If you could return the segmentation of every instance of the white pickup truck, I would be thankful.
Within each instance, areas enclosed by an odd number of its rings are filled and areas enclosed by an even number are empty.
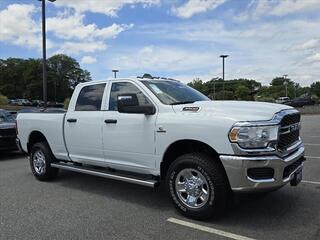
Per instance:
[[[270,191],[281,187],[288,183],[295,186],[301,181],[304,156],[304,147],[299,135],[300,125],[300,113],[290,106],[258,102],[232,101],[212,101],[197,91],[175,80],[163,79],[130,78],[88,82],[79,85],[75,88],[67,113],[20,113],[17,118],[18,143],[22,149],[30,155],[30,163],[32,171],[36,178],[43,181],[51,180],[56,177],[59,169],[69,170],[154,187],[163,182],[166,186],[173,202],[177,209],[186,216],[198,219],[204,219],[221,215],[224,211],[231,194],[237,191],[244,192]]]

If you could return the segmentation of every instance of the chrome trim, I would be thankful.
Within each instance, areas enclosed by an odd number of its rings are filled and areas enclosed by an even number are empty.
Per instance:
[[[262,179],[256,180],[258,179],[253,179],[247,176],[247,179],[255,183],[270,183],[275,181],[275,179],[274,178],[268,179]]]
[[[151,180],[145,180],[132,177],[124,176],[119,175],[114,173],[107,173],[102,171],[96,170],[92,170],[87,168],[75,166],[70,165],[62,163],[51,163],[51,167],[67,170],[97,176],[127,182],[141,185],[149,187],[155,187],[158,183],[158,181],[150,179]]]
[[[241,121],[236,123],[231,127],[238,127],[236,126],[245,127],[264,126],[270,126],[279,124],[284,116],[287,115],[295,113],[299,113],[299,111],[295,109],[284,109],[286,110],[282,110],[279,112],[275,113],[271,120],[252,121]]]
[[[287,182],[286,183],[290,181],[291,179],[292,181],[292,178],[297,171],[303,169],[303,163],[297,167],[287,178],[283,179],[283,182]]]
[[[254,149],[247,149],[240,147],[238,143],[234,142],[231,142],[231,146],[233,150],[235,155],[265,155],[276,154],[276,155],[281,157],[289,155],[289,154],[297,149],[302,143],[301,139],[299,136],[299,140],[295,143],[287,148],[287,149],[283,151],[279,151],[279,150],[272,146],[273,142],[270,142],[268,147],[264,148]],[[279,125],[284,116],[296,113],[299,113],[299,111],[295,109],[286,109],[276,113],[275,114],[272,119],[264,121],[250,121],[238,122],[233,125],[230,129],[228,133],[228,138],[230,142],[229,135],[230,131],[235,127],[249,127],[266,126],[270,126]],[[280,135],[284,134],[286,133],[281,133],[280,130],[284,128],[290,127],[291,125],[287,125],[289,126],[281,127],[279,126],[278,136],[278,140]],[[299,122],[299,130],[301,127],[301,122]],[[297,123],[293,124],[292,125],[296,125]]]
[[[302,143],[301,138],[299,138],[299,140],[297,142],[290,146],[284,151],[280,151],[276,149],[271,147],[256,149],[246,149],[242,148],[236,143],[231,143],[231,146],[235,154],[235,155],[248,156],[256,155],[260,156],[263,155],[267,155],[274,154],[280,157],[283,157],[288,155],[296,150],[301,146],[303,146],[303,141]]]
[[[270,155],[259,155],[252,156],[248,155],[244,156],[228,155],[220,155],[220,159],[226,171],[229,181],[231,187],[233,191],[251,191],[262,190],[281,187],[291,181],[294,175],[298,170],[303,168],[303,163],[298,166],[295,170],[291,172],[289,176],[285,178],[283,178],[284,169],[291,164],[304,157],[305,148],[301,143],[296,150],[288,155],[284,156],[278,156],[274,154]],[[248,168],[258,168],[260,167],[269,167],[274,169],[274,174],[273,178],[269,179],[260,179],[258,180],[250,178],[247,174]]]

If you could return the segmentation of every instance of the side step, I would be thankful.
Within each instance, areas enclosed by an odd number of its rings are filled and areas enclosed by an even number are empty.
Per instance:
[[[153,179],[147,179],[136,176],[131,176],[126,174],[122,174],[105,170],[100,170],[86,166],[77,166],[70,164],[63,163],[59,162],[60,163],[51,163],[51,167],[82,173],[112,179],[127,182],[141,185],[149,187],[156,187],[159,183],[159,182]]]

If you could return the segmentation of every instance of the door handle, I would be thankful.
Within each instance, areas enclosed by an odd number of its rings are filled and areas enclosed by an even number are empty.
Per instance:
[[[117,120],[115,119],[106,119],[104,122],[107,124],[116,124],[117,122]]]
[[[77,122],[77,119],[67,119],[68,122],[72,123]]]

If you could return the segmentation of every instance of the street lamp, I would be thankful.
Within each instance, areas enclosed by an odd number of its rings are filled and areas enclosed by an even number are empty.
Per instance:
[[[117,72],[119,72],[119,70],[112,70],[112,71],[114,74],[114,78],[117,78]]]
[[[47,106],[47,82],[46,63],[46,29],[45,10],[45,0],[38,0],[42,2],[42,38],[43,56],[43,94],[44,108],[48,107]],[[55,0],[48,0],[51,2],[57,1]]]
[[[222,59],[222,65],[223,69],[222,73],[223,85],[223,99],[224,101],[225,93],[225,81],[224,83],[225,77],[225,58],[226,58],[230,55],[220,55],[220,56]]]
[[[286,74],[283,75],[285,81],[284,82],[285,87],[286,97],[288,97],[287,87],[288,83],[286,80],[288,75]]]

